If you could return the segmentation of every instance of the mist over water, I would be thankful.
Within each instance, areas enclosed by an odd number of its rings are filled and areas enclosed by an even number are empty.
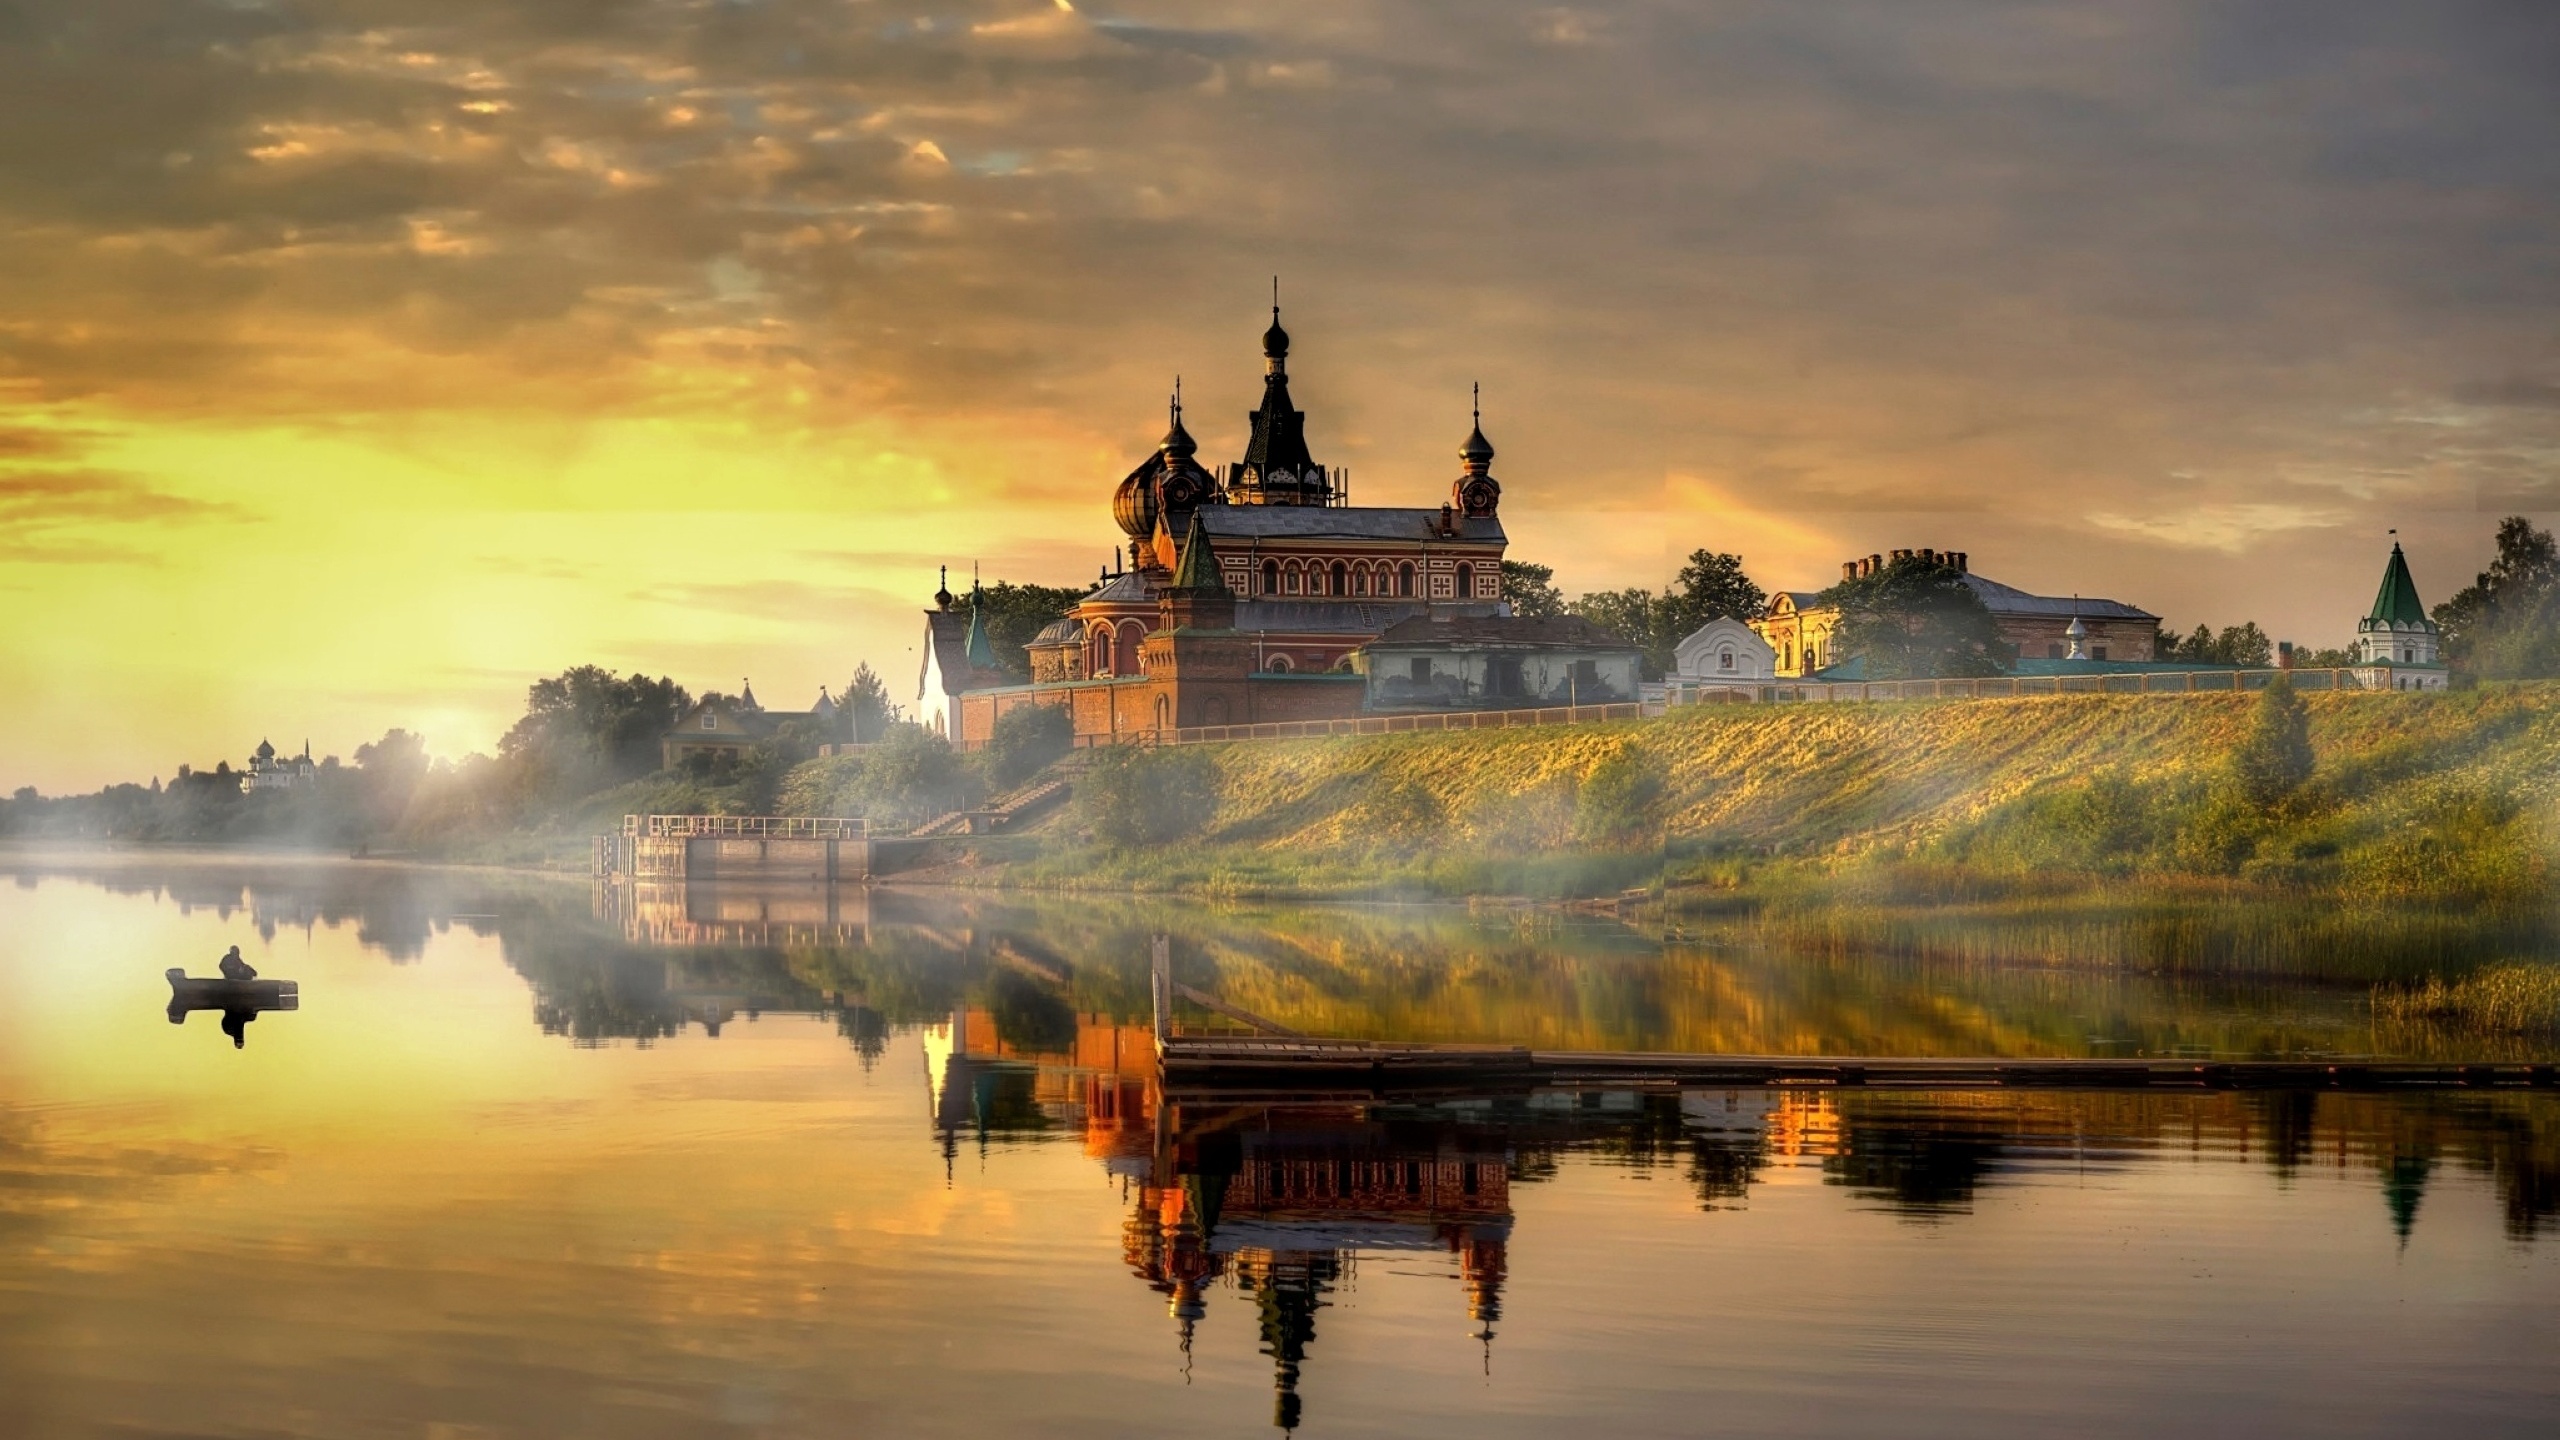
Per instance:
[[[1629,1049],[1946,1054],[2389,1054],[2361,987],[1900,958],[1731,929],[1674,942],[1611,920],[1497,909],[1232,908],[873,891],[593,895],[585,885],[505,875],[235,859],[19,861],[0,893],[0,1185],[0,1430],[12,1434],[566,1435],[1115,1433],[1545,1434],[1568,1422],[1639,1434],[2274,1434],[2538,1433],[2559,1406],[2560,1103],[2537,1094],[1575,1093],[1395,1105],[1164,1105],[1146,1066],[1148,938],[1168,933],[1185,983],[1314,1033]],[[258,1016],[238,1049],[208,1013],[169,1019],[167,966],[204,974],[232,943],[263,975],[300,982],[300,1009]]]

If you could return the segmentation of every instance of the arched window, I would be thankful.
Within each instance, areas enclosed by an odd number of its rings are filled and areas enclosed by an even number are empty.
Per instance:
[[[1287,594],[1298,594],[1302,592],[1303,573],[1295,561],[1284,570],[1283,584]]]
[[[1139,674],[1144,672],[1143,641],[1146,627],[1139,621],[1132,619],[1121,622],[1116,645],[1123,673]]]
[[[1096,626],[1090,637],[1088,670],[1090,675],[1097,677],[1115,673],[1113,634],[1109,626]]]
[[[1155,720],[1156,728],[1161,731],[1172,727],[1172,716],[1169,697],[1160,693],[1155,699]]]
[[[1289,673],[1295,668],[1288,654],[1282,653],[1270,655],[1266,660],[1265,669],[1271,673]]]
[[[1266,560],[1261,569],[1261,588],[1263,593],[1268,594],[1278,593],[1280,586],[1280,568],[1277,562]]]
[[[1347,565],[1338,561],[1331,566],[1329,594],[1338,597],[1349,595],[1349,571]]]
[[[1397,583],[1397,596],[1411,598],[1414,594],[1414,585],[1415,573],[1413,565],[1409,562],[1400,563],[1396,573]]]
[[[1473,579],[1473,566],[1461,563],[1456,569],[1456,593],[1459,599],[1472,598],[1474,592]]]

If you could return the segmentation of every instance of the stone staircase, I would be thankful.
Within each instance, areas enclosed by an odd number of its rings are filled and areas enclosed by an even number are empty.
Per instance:
[[[1034,815],[1065,799],[1072,791],[1071,778],[1054,765],[1022,785],[993,798],[978,807],[949,812],[911,830],[913,839],[992,833]]]

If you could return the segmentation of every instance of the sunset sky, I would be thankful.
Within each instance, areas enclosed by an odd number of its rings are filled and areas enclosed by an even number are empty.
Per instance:
[[[1662,584],[1690,548],[1737,550],[1766,587],[1819,588],[1845,556],[1907,545],[1957,549],[2009,584],[2137,602],[2180,628],[2252,619],[2302,644],[2344,644],[2398,527],[2430,604],[2485,564],[2496,517],[2560,505],[2560,5],[2396,0],[1730,3],[978,3],[928,9],[847,1],[36,0],[0,8],[0,685],[0,787],[82,788],[242,758],[261,737],[338,755],[398,724],[450,755],[493,745],[534,677],[589,660],[800,707],[867,659],[908,699],[935,566],[1048,584],[1089,580],[1112,551],[1109,490],[1159,436],[1177,372],[1207,461],[1241,453],[1271,275],[1279,274],[1311,443],[1367,503],[1437,504],[1480,380],[1515,557],[1554,565],[1566,591]]]

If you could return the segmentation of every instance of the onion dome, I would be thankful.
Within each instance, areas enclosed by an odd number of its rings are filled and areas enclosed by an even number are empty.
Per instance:
[[[938,608],[948,612],[956,602],[956,597],[948,590],[948,565],[941,567],[941,578],[933,598]]]
[[[1280,322],[1278,305],[1272,307],[1272,322],[1262,338],[1265,357],[1275,362],[1285,360],[1290,346],[1290,337]]]
[[[256,757],[261,760],[272,760],[277,752],[269,741],[263,739],[255,752]]]
[[[1160,502],[1155,483],[1163,458],[1157,454],[1142,462],[1119,483],[1113,498],[1113,515],[1116,523],[1134,542],[1150,538],[1156,528]]]

